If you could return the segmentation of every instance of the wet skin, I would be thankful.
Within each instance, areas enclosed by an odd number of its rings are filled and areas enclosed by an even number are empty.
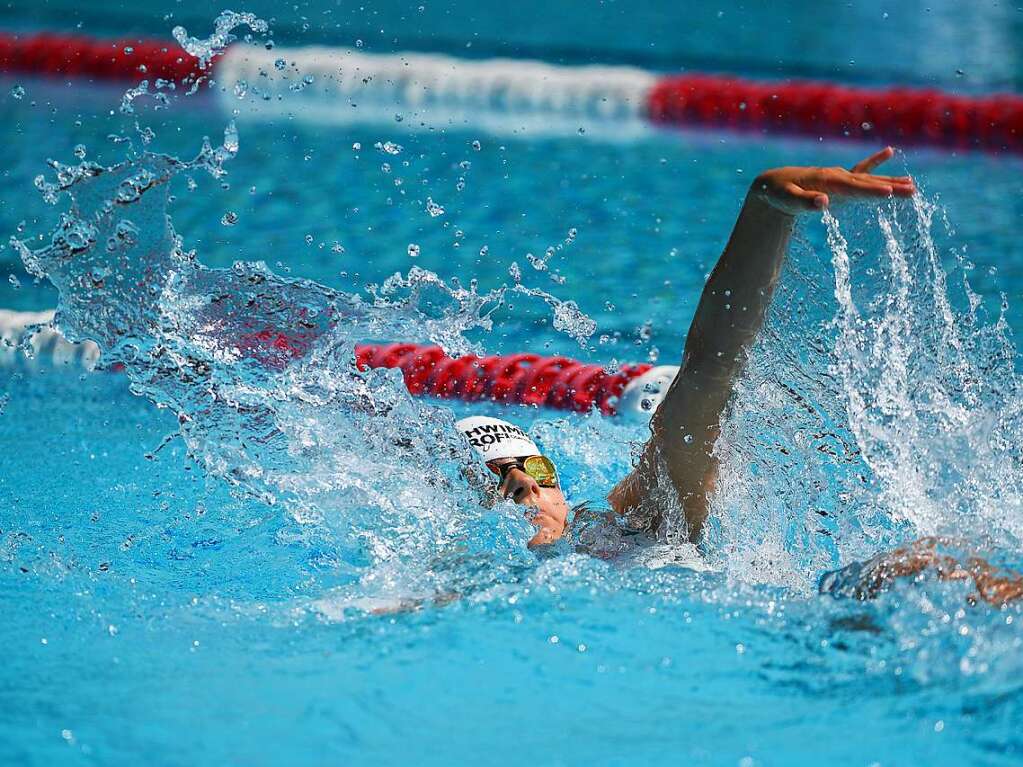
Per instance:
[[[538,528],[538,532],[526,544],[531,548],[538,545],[548,544],[560,538],[564,533],[569,509],[563,493],[560,488],[541,487],[536,480],[520,468],[516,467],[507,471],[498,489],[502,497],[533,510],[528,515],[532,524]],[[491,466],[499,471],[501,467],[501,462],[493,462]]]

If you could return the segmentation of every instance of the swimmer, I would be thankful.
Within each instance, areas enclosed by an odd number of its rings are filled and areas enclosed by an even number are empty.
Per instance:
[[[704,288],[685,342],[680,368],[650,422],[651,434],[633,471],[616,485],[607,498],[611,509],[631,526],[655,532],[663,526],[669,505],[665,503],[665,485],[672,490],[683,515],[685,535],[693,544],[700,541],[718,469],[712,451],[719,434],[719,422],[750,348],[762,325],[778,279],[798,214],[819,211],[844,198],[909,198],[916,190],[911,177],[878,175],[874,170],[895,154],[888,146],[846,170],[838,167],[781,167],[763,172],[752,184],[727,244]],[[520,429],[497,419],[469,418],[458,425],[483,459],[503,496],[531,509],[531,521],[539,529],[529,542],[530,547],[551,543],[565,535],[570,508],[560,487],[555,467]],[[993,603],[1023,597],[1023,581],[1000,573],[976,556],[963,561],[935,553],[935,539],[927,539],[850,568],[867,575],[860,585],[849,586],[848,579],[829,572],[821,580],[821,591],[867,598],[881,592],[891,580],[934,570],[941,579],[973,578],[980,598]],[[828,586],[840,582],[846,591]]]
[[[911,177],[877,175],[872,171],[894,155],[889,146],[851,168],[784,167],[766,171],[753,181],[728,242],[706,284],[685,341],[681,366],[651,421],[651,435],[634,470],[617,485],[607,497],[611,508],[633,525],[656,531],[664,522],[663,486],[668,483],[683,510],[686,536],[694,543],[699,540],[708,511],[708,495],[713,491],[717,468],[711,452],[719,432],[719,421],[749,349],[761,327],[775,288],[798,214],[822,210],[842,198],[910,197],[916,189]],[[544,485],[524,461],[540,452],[519,429],[514,443],[510,432],[504,441],[481,444],[484,434],[472,431],[483,424],[467,418],[459,426],[500,481],[501,494],[535,510],[532,519],[539,531],[529,544],[548,543],[564,535],[569,507],[558,485]]]

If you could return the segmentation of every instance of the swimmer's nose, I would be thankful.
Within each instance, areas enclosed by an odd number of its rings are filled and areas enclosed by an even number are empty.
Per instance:
[[[512,469],[507,475],[500,489],[503,496],[512,500],[518,504],[531,505],[540,494],[540,487],[534,479],[524,472],[518,469]]]

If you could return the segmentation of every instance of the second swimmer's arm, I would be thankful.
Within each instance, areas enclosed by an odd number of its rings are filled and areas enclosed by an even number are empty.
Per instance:
[[[682,504],[691,540],[699,537],[707,512],[707,499],[717,472],[711,451],[718,435],[720,416],[731,394],[732,385],[763,322],[787,250],[796,213],[825,208],[833,196],[885,197],[890,195],[909,196],[915,191],[910,178],[872,175],[871,170],[892,156],[894,150],[887,148],[862,161],[852,169],[788,167],[766,171],[753,183],[726,247],[704,289],[686,340],[681,369],[651,422],[651,436],[635,470],[613,490],[608,500],[620,514],[641,505],[665,479],[670,482]]]

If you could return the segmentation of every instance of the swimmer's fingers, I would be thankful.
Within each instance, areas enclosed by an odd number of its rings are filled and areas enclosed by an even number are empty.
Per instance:
[[[877,152],[854,165],[851,169],[850,173],[863,181],[877,181],[892,188],[891,192],[882,192],[882,194],[892,194],[896,196],[911,196],[915,191],[915,184],[910,176],[899,176],[875,175],[872,171],[894,155],[894,149],[889,146]]]
[[[851,168],[851,172],[856,173],[869,173],[875,168],[891,158],[894,154],[894,149],[890,146],[888,146],[868,157],[856,164]]]
[[[829,183],[831,193],[849,197],[863,197],[886,196],[891,195],[894,190],[894,185],[878,180],[868,174],[848,174]]]
[[[911,196],[916,190],[915,183],[911,177],[907,176],[898,177],[886,176],[880,176],[872,174],[854,174],[858,181],[864,182],[879,187],[891,187],[891,193],[895,196]]]
[[[830,178],[829,191],[835,194],[851,197],[886,197],[892,195],[902,197],[907,197],[913,194],[915,187],[911,179],[902,179],[898,178],[891,180],[865,173],[844,173],[837,178]]]

